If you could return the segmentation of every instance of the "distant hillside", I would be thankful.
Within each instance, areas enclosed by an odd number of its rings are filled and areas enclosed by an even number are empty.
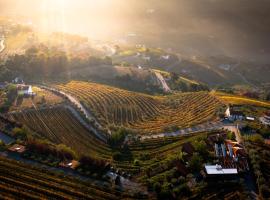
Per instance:
[[[170,53],[160,49],[150,48],[140,48],[130,47],[129,49],[120,47],[120,49],[118,53],[112,57],[113,63],[129,63],[138,66],[150,68],[157,68],[169,72],[173,72],[197,81],[205,83],[211,86],[224,85],[232,85],[243,84],[259,86],[270,82],[270,77],[267,75],[270,74],[270,69],[269,64],[250,60],[237,60],[233,58],[224,56],[196,57],[197,56],[189,57],[178,54]]]

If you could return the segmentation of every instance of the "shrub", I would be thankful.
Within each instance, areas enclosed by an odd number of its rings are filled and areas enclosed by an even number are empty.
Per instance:
[[[153,185],[154,190],[156,193],[160,193],[161,189],[161,186],[159,182],[155,182]]]
[[[25,139],[27,136],[27,131],[25,127],[21,128],[15,127],[17,128],[15,128],[12,130],[13,136],[19,139]]]
[[[269,198],[270,196],[270,190],[268,186],[266,185],[261,185],[259,188],[260,194],[261,194],[263,198]]]
[[[127,129],[123,128],[119,128],[119,129],[113,132],[108,142],[109,142],[110,145],[114,147],[121,145],[123,143],[126,136],[131,133],[131,131]]]
[[[122,157],[120,152],[118,151],[116,152],[114,152],[112,156],[114,160],[118,161],[121,160],[121,156]]]
[[[196,153],[194,153],[189,162],[189,166],[191,169],[191,170],[195,171],[199,171],[201,167],[202,163],[202,159],[200,155]]]
[[[141,165],[140,164],[140,161],[137,159],[134,160],[134,165],[137,166]]]
[[[254,135],[249,136],[249,139],[251,142],[262,143],[264,142],[264,140],[262,136],[258,134],[254,134]]]
[[[227,135],[227,138],[230,140],[235,140],[236,138],[234,133],[233,132],[229,132]]]

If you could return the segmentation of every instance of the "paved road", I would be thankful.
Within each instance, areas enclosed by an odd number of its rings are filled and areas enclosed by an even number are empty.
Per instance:
[[[158,79],[160,82],[162,86],[164,91],[167,92],[171,92],[171,90],[167,84],[163,76],[161,75],[163,74],[158,73],[160,72],[155,71],[155,74]]]
[[[240,133],[236,125],[232,124],[225,123],[220,121],[216,121],[218,122],[207,122],[203,124],[197,125],[196,126],[183,129],[181,129],[175,132],[165,133],[161,133],[150,135],[145,135],[141,137],[141,140],[157,138],[166,137],[171,137],[183,135],[200,132],[207,131],[223,129],[226,129],[231,131],[235,133],[237,141],[241,141],[241,138]]]
[[[145,135],[141,137],[141,140],[156,138],[163,137],[168,137],[184,135],[192,133],[200,132],[205,131],[215,130],[218,129],[222,129],[224,125],[222,122],[208,122],[206,123],[187,128],[181,129],[175,132],[166,133],[162,133],[150,135]]]

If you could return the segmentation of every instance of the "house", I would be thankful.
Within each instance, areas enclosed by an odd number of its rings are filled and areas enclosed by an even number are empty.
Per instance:
[[[247,116],[246,119],[246,120],[250,121],[254,121],[255,119],[256,118]]]
[[[32,87],[33,86],[29,85],[20,84],[18,85],[17,86],[18,95],[30,95],[28,96],[34,95],[32,88]]]
[[[270,145],[270,139],[265,139],[265,144],[266,144]]]
[[[26,151],[26,147],[22,145],[18,144],[14,144],[14,145],[7,149],[11,152],[15,152],[21,154],[25,152]]]
[[[16,77],[12,82],[12,83],[17,84],[24,84],[24,82],[22,78],[18,77]]]
[[[0,89],[6,89],[4,88],[8,85],[5,83],[0,83]]]
[[[68,161],[64,161],[59,164],[60,167],[68,168],[72,169],[76,169],[79,165],[79,162],[75,160],[66,160]]]
[[[270,111],[269,111],[264,114],[265,115],[259,118],[259,119],[262,124],[270,126]]]
[[[239,120],[243,120],[244,119],[244,115],[243,112],[236,110],[232,108],[228,107],[225,112],[225,117],[231,121]]]

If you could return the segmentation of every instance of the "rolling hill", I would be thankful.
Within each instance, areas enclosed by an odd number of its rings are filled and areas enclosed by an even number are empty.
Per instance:
[[[140,131],[145,133],[154,132],[160,132],[169,127],[173,126],[184,127],[188,127],[192,125],[201,123],[214,118],[217,111],[222,105],[218,99],[206,92],[182,93],[176,94],[169,96],[152,96],[128,91],[109,86],[88,82],[72,81],[66,84],[53,85],[57,88],[78,98],[94,115],[102,125],[106,127],[115,126],[126,126]]]

